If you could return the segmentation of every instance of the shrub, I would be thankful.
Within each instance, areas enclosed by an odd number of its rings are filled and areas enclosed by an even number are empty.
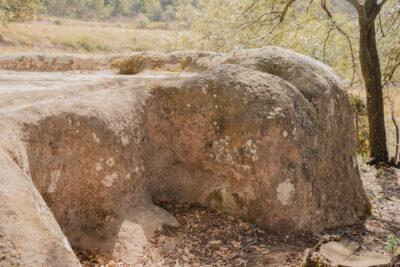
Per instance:
[[[145,29],[147,28],[149,24],[149,20],[146,15],[139,13],[136,17],[137,28],[141,29]]]
[[[386,243],[385,244],[385,249],[388,253],[392,254],[396,254],[399,253],[399,240],[395,235],[391,234],[390,234],[387,239]]]
[[[153,8],[150,12],[150,16],[153,21],[157,21],[158,22],[162,20],[163,10],[161,6],[157,6]]]
[[[176,20],[176,14],[172,7],[168,6],[168,7],[164,12],[162,15],[162,20],[166,22],[171,22]]]

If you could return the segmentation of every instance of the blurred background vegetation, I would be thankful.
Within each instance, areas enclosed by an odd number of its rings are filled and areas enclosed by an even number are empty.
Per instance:
[[[156,22],[166,22],[175,21],[177,12],[181,5],[197,5],[197,0],[191,1],[193,0],[44,0],[39,10],[39,14],[45,14],[51,16],[67,17],[72,18],[77,18],[85,20],[96,19],[105,19],[126,17],[135,18]]]

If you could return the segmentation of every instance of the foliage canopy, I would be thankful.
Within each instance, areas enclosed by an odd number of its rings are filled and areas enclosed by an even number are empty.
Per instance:
[[[33,0],[0,0],[0,19],[3,25],[5,25],[10,22],[24,20],[30,18],[34,15],[37,8],[37,1]]]

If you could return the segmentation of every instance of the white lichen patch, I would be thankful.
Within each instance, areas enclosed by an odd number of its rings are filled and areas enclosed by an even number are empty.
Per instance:
[[[121,142],[123,146],[125,146],[129,144],[129,137],[124,135],[122,135],[121,138]]]
[[[98,171],[102,170],[103,164],[102,166],[102,162],[97,162],[96,161],[95,166],[96,171]]]
[[[252,141],[254,140],[249,140],[246,142],[245,151],[246,153],[249,158],[254,162],[258,161],[257,149],[257,145]]]
[[[219,131],[220,128],[219,127],[217,122],[215,120],[213,123],[213,128],[214,126],[216,130]]]
[[[229,142],[230,138],[231,137],[227,136],[223,139],[222,139],[213,142],[213,147],[216,148],[216,151],[211,155],[216,161],[221,163],[225,161],[226,161],[226,156],[230,153],[229,148]],[[226,162],[229,164],[233,164],[233,162]]]
[[[140,169],[139,167],[135,167],[134,171],[137,175],[138,173],[139,175]]]
[[[51,180],[47,191],[49,192],[47,193],[54,193],[56,191],[57,187],[57,182],[59,181],[61,174],[60,170],[53,170],[50,175]]]
[[[243,171],[247,173],[251,171],[251,166],[247,165],[241,165],[241,166],[243,170]]]
[[[290,198],[295,189],[294,185],[291,183],[289,179],[286,180],[280,184],[279,185],[276,190],[277,194],[277,198],[283,206],[284,205],[288,205],[289,203]]]
[[[279,117],[283,117],[284,115],[283,113],[283,109],[279,107],[274,107],[274,109],[270,112],[268,113],[267,118],[267,119],[271,119]]]
[[[288,133],[285,129],[282,134],[284,138],[287,138],[288,137]]]
[[[252,140],[248,140],[242,145],[243,155],[240,155],[239,151],[236,147],[231,147],[230,142],[230,137],[225,135],[225,138],[213,142],[214,151],[209,155],[219,163],[223,163],[242,171],[246,172],[250,172],[254,162],[258,161],[257,146],[256,142]]]
[[[115,161],[113,157],[111,157],[107,159],[106,163],[109,167],[113,167],[115,163]]]
[[[102,184],[103,185],[107,187],[111,187],[116,179],[118,179],[118,173],[114,172],[110,175],[107,175],[103,178],[101,182]]]
[[[93,139],[96,143],[100,143],[100,139],[93,131],[92,134]]]

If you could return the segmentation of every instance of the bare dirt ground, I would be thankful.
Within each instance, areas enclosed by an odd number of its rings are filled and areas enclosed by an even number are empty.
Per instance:
[[[253,225],[223,214],[219,214],[195,205],[175,203],[159,203],[166,209],[175,215],[182,226],[175,228],[165,228],[157,233],[149,245],[145,248],[137,266],[300,266],[306,251],[314,246],[323,238],[334,237],[344,241],[353,241],[359,244],[360,248],[383,253],[387,253],[385,249],[389,245],[395,246],[394,241],[390,242],[391,235],[400,237],[400,170],[389,168],[376,169],[368,166],[362,165],[361,173],[364,186],[373,207],[373,214],[366,222],[362,224],[328,230],[320,234],[310,234],[283,236],[268,234]],[[116,259],[108,259],[93,252],[77,250],[83,266],[129,266]],[[400,266],[400,259],[393,255],[393,266]]]

